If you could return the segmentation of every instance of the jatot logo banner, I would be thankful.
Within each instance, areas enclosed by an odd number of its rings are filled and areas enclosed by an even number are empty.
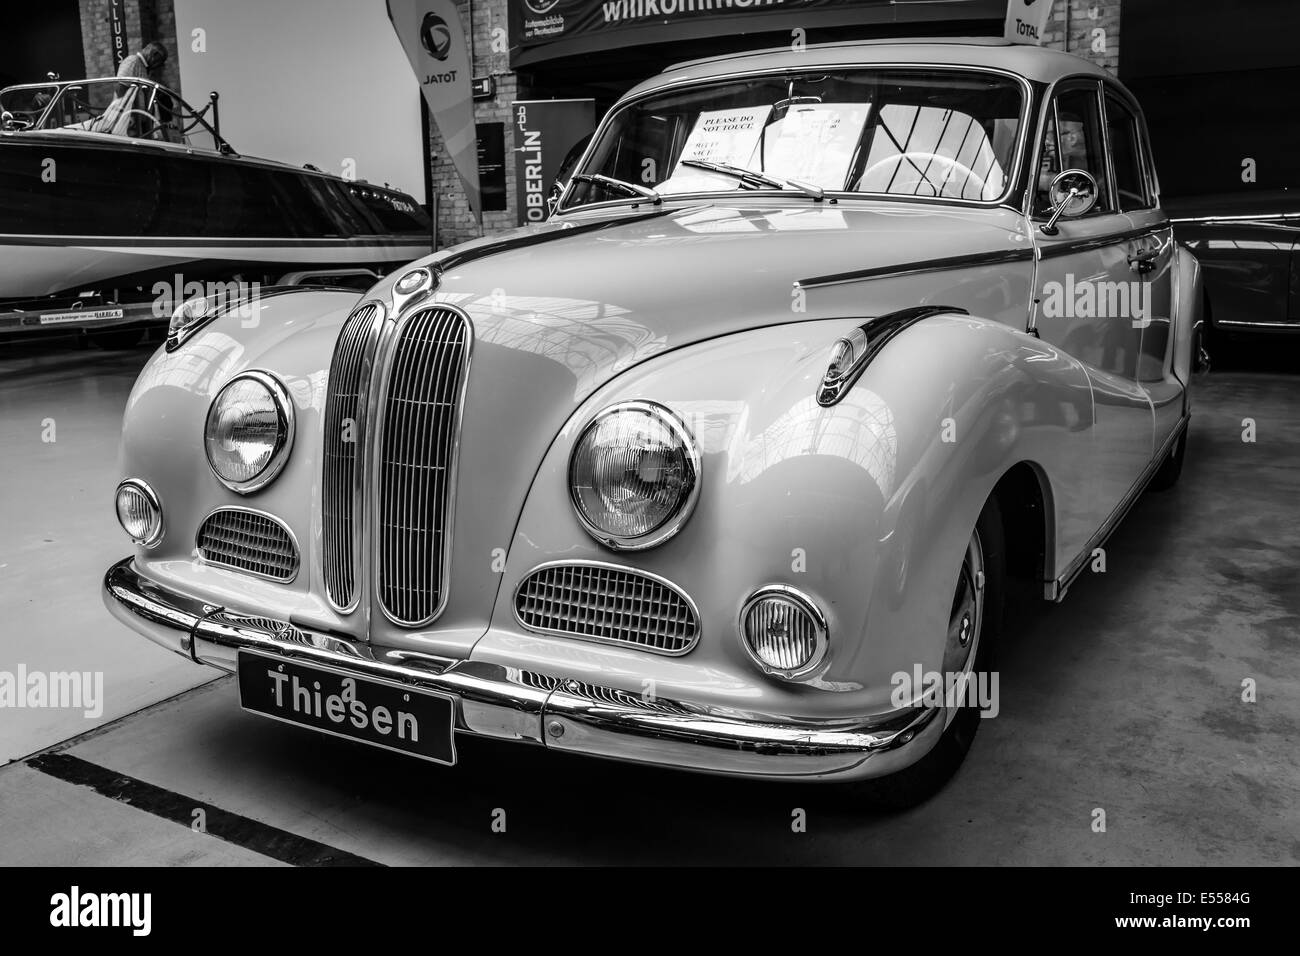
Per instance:
[[[388,14],[415,73],[428,106],[466,191],[470,206],[480,221],[482,211],[477,161],[477,137],[472,104],[472,72],[464,31],[454,0],[387,0]]]
[[[1026,44],[1041,45],[1053,5],[1054,0],[1008,0],[1004,37],[1009,41]]]

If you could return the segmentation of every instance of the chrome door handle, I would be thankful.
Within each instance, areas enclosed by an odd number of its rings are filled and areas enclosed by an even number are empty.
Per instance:
[[[1158,252],[1147,252],[1128,256],[1128,263],[1131,270],[1139,274],[1146,274],[1155,270],[1157,264]]]

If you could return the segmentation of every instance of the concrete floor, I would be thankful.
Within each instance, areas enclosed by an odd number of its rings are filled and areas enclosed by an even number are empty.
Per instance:
[[[558,863],[1295,864],[1300,861],[1300,584],[1300,377],[1294,351],[1260,350],[1271,363],[1223,361],[1197,393],[1186,470],[1175,491],[1144,496],[1108,546],[1108,573],[1083,577],[1062,606],[1035,604],[1014,610],[1001,646],[1001,715],[984,723],[966,764],[944,793],[917,810],[895,816],[857,812],[821,789],[766,785],[616,765],[493,742],[460,740],[461,764],[442,768],[253,717],[238,710],[234,683],[214,676],[126,632],[101,609],[97,583],[104,567],[129,550],[110,510],[117,425],[130,381],[148,354],[68,351],[52,346],[6,347],[0,358],[0,437],[3,447],[0,668],[106,670],[108,706],[100,722],[56,711],[0,711],[0,756],[17,759],[64,740],[53,752],[0,767],[0,864],[209,864],[375,861],[383,864]],[[57,419],[57,443],[40,442],[41,420]],[[793,809],[807,810],[807,833],[791,832]],[[1242,443],[1242,418],[1256,420],[1258,441]],[[1242,703],[1242,681],[1257,684],[1258,702]],[[1096,808],[1106,810],[1106,832],[1092,830]],[[496,811],[505,810],[505,833],[493,831]]]

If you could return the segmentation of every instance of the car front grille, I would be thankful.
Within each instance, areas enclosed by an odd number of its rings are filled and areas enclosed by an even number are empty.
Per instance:
[[[468,321],[458,312],[438,307],[421,310],[402,321],[386,368],[387,386],[382,398],[382,423],[377,456],[378,495],[375,527],[376,587],[380,605],[393,622],[411,627],[426,624],[440,613],[446,593],[446,554],[460,406],[471,338]]]
[[[204,561],[282,582],[294,580],[299,567],[299,553],[287,526],[271,516],[242,509],[228,508],[215,511],[204,520],[197,535],[197,547]]]
[[[515,592],[515,613],[520,623],[528,630],[626,646],[672,655],[687,653],[698,640],[700,629],[698,613],[690,599],[670,582],[638,571],[588,563],[565,563],[540,567],[524,578]]]
[[[324,414],[322,496],[322,564],[324,581],[328,597],[337,608],[346,609],[354,603],[357,593],[357,568],[360,545],[357,535],[359,522],[357,485],[361,452],[361,424],[365,411],[367,385],[377,337],[376,305],[365,305],[350,316],[340,332],[330,368]]]

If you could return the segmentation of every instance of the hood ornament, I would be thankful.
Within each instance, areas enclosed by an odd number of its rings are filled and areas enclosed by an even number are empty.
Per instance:
[[[391,314],[395,317],[412,302],[428,295],[437,289],[441,274],[435,267],[419,267],[403,274],[393,285],[393,309]]]

